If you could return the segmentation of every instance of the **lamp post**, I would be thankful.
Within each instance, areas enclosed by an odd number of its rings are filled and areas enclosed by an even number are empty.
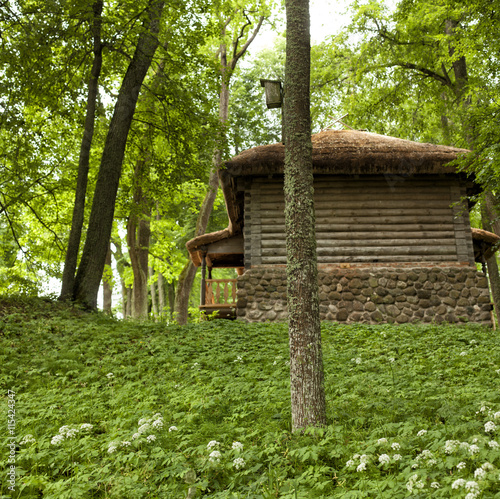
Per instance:
[[[282,142],[284,145],[284,114],[283,109],[284,95],[284,91],[283,86],[281,80],[260,79],[261,86],[265,88],[266,105],[268,109],[281,108],[282,128]]]

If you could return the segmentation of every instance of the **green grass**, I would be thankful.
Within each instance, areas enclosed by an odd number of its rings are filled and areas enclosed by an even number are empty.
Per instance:
[[[500,431],[500,349],[495,332],[481,327],[434,325],[357,325],[323,324],[323,345],[329,426],[302,434],[290,433],[287,326],[283,324],[244,324],[226,321],[213,321],[184,327],[120,321],[42,300],[4,299],[0,301],[0,380],[3,394],[1,406],[0,497],[45,498],[172,498],[195,497],[228,498],[324,498],[500,497],[500,452],[497,425]],[[17,472],[15,491],[9,490],[8,472],[12,464]],[[15,409],[15,427],[7,427],[9,409]],[[11,442],[17,443],[13,464],[9,462]]]

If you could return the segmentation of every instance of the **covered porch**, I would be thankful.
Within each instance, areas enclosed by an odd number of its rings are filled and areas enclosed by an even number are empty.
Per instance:
[[[236,294],[237,288],[237,277],[231,278],[214,278],[214,269],[235,269],[237,276],[244,273],[243,235],[230,236],[229,231],[226,229],[221,231],[197,237],[187,243],[187,247],[194,265],[201,268],[201,274],[200,311],[206,315],[214,316],[218,318],[225,318],[232,319],[236,318],[237,298]]]

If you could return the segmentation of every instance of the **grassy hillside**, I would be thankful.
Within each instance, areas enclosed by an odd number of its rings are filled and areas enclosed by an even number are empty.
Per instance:
[[[497,334],[489,329],[469,326],[322,325],[329,427],[302,435],[290,433],[287,330],[284,324],[247,325],[223,320],[182,327],[148,323],[122,322],[42,300],[0,300],[0,378],[2,390],[1,422],[0,497],[33,498],[167,498],[200,497],[222,498],[407,497],[500,497],[500,351]],[[15,481],[14,491],[7,488]]]

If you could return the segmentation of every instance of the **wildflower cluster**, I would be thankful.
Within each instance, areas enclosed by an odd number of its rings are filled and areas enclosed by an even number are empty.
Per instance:
[[[145,439],[149,442],[153,441],[157,438],[150,433],[155,430],[160,430],[163,428],[164,424],[162,415],[160,413],[156,413],[152,418],[141,418],[138,422],[138,428],[137,432],[132,435],[132,440],[135,440],[141,437],[141,435],[145,433],[149,433],[148,437]]]
[[[207,450],[211,451],[208,457],[208,461],[212,464],[215,465],[219,464],[223,456],[219,449],[221,444],[215,440],[211,440],[207,445]],[[232,466],[237,470],[244,468],[246,464],[245,460],[241,456],[233,459]],[[239,453],[243,452],[244,447],[242,443],[235,440],[232,444],[231,450],[239,454]]]
[[[52,437],[51,442],[52,445],[59,445],[66,439],[70,439],[75,438],[77,434],[82,433],[89,433],[93,429],[93,425],[87,423],[83,423],[79,428],[72,428],[67,425],[60,427],[58,434]],[[28,435],[25,437],[32,437]]]

